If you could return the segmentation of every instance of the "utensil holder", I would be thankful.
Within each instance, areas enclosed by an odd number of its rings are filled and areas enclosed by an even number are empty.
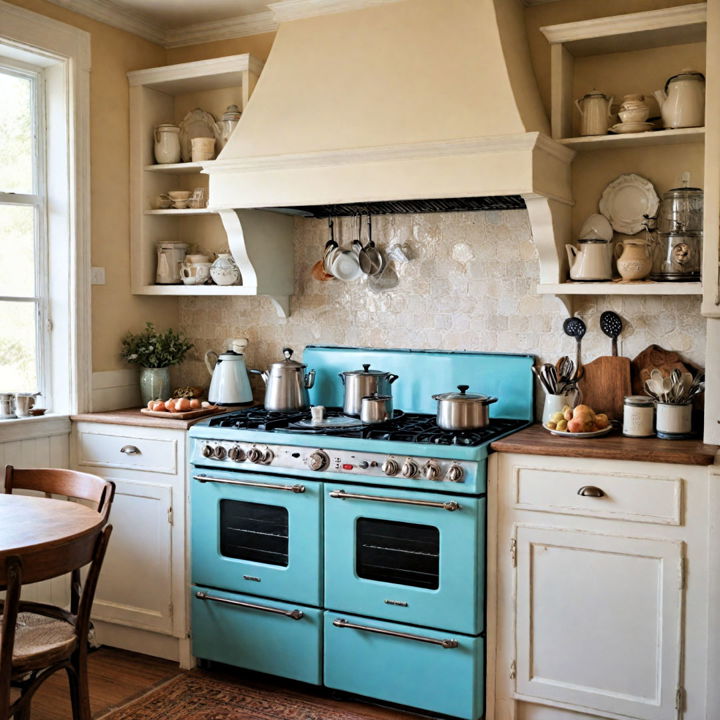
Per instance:
[[[675,405],[663,403],[657,403],[656,408],[656,428],[658,436],[667,439],[680,439],[686,437],[691,434],[692,426],[692,403],[688,403],[684,405]]]
[[[574,408],[577,403],[578,395],[578,390],[572,390],[557,394],[546,394],[545,397],[542,419],[543,424],[547,423],[550,418],[553,414],[562,410],[565,405]]]

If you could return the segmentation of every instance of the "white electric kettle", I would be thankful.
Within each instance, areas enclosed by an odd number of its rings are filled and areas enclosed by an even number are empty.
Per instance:
[[[247,404],[252,402],[253,398],[243,353],[248,343],[248,339],[242,338],[231,341],[231,348],[219,355],[211,350],[205,353],[205,364],[211,376],[211,381],[208,393],[208,400],[212,403],[226,406]]]

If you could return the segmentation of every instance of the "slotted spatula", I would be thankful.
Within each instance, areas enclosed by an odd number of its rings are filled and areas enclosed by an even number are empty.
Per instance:
[[[566,335],[576,338],[576,357],[575,364],[576,372],[578,372],[581,366],[581,345],[582,339],[586,332],[586,325],[579,317],[570,317],[564,321],[563,328]]]
[[[615,312],[609,311],[605,311],[601,314],[600,321],[600,325],[601,329],[605,335],[611,338],[612,342],[612,356],[618,357],[617,339],[622,331],[623,326],[622,319]]]

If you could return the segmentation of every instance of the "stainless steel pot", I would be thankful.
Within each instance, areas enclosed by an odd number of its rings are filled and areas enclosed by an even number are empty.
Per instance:
[[[458,385],[459,392],[455,392],[433,395],[433,399],[438,401],[436,422],[440,428],[451,431],[462,431],[473,430],[485,427],[489,424],[489,414],[488,405],[497,402],[497,398],[467,393],[469,385]]]
[[[306,365],[291,359],[294,351],[290,348],[283,348],[285,359],[270,365],[269,372],[250,370],[250,372],[261,376],[266,385],[264,404],[265,409],[269,411],[283,411],[303,410],[309,407],[309,400],[308,389],[314,385],[315,371],[311,370],[308,374],[304,373]]]
[[[378,370],[370,370],[370,364],[363,364],[363,370],[345,371],[338,374],[344,385],[344,398],[343,411],[345,415],[360,416],[363,397],[375,395],[392,395],[391,385],[399,377],[394,374]]]
[[[393,399],[391,395],[384,395],[374,394],[362,398],[361,405],[360,419],[363,424],[370,424],[384,422],[393,418]]]

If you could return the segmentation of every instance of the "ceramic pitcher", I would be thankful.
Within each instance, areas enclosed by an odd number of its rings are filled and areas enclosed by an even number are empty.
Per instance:
[[[613,98],[608,96],[597,90],[593,89],[580,99],[575,100],[575,104],[581,116],[580,133],[581,136],[603,135],[607,134]]]
[[[640,280],[646,278],[649,274],[652,268],[652,250],[650,245],[645,241],[639,238],[634,238],[628,237],[617,242],[615,250],[617,258],[616,262],[618,271],[621,277],[626,280]]]
[[[180,162],[181,152],[179,137],[179,127],[175,125],[166,123],[157,126],[154,131],[154,153],[157,164],[168,164]]]

